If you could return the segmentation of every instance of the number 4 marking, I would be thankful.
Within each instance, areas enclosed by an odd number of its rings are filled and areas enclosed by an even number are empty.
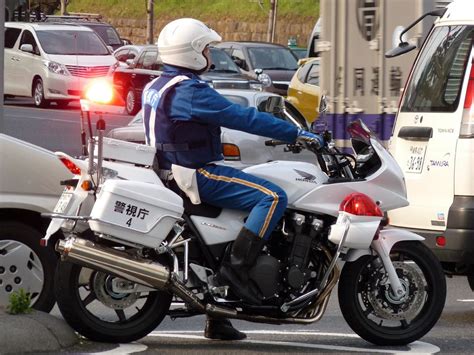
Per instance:
[[[131,217],[126,223],[127,226],[131,227],[132,219]]]

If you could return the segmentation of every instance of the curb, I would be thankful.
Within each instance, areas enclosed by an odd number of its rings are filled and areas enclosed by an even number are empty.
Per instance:
[[[27,314],[12,315],[8,313],[4,309],[0,307],[0,335],[1,353],[38,352],[57,351],[71,346],[75,344],[79,341],[78,335],[71,329],[64,320],[51,315],[47,313],[35,310],[31,313]]]

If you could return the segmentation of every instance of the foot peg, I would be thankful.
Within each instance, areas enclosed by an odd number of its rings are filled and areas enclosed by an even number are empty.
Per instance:
[[[227,298],[228,294],[229,286],[210,286],[209,288],[210,292],[213,296],[217,296],[221,298]]]

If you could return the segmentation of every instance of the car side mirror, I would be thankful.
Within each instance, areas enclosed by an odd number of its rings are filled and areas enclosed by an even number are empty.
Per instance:
[[[328,103],[326,95],[322,95],[321,100],[320,98],[319,113],[322,114],[323,114],[328,111]]]
[[[267,99],[265,107],[265,111],[274,115],[278,115],[282,113],[285,109],[285,105],[283,97],[279,96],[271,96]]]
[[[34,50],[32,45],[30,44],[22,44],[20,48],[20,50],[26,52],[30,53],[34,53]]]
[[[411,44],[407,42],[400,42],[398,46],[393,48],[385,53],[385,57],[388,58],[392,58],[409,52],[416,48],[416,45]]]
[[[127,59],[125,62],[129,68],[133,68],[134,67],[133,62],[134,64],[134,59]]]

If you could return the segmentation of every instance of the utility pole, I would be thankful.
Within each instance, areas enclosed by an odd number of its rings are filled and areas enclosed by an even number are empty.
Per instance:
[[[0,0],[0,72],[2,75],[0,81],[0,133],[4,133],[4,111],[3,107],[4,101],[4,43],[4,34],[5,28],[4,30],[5,16],[5,0]]]
[[[153,32],[154,12],[154,0],[146,0],[147,2],[147,43],[149,44],[153,44],[154,40]]]
[[[270,0],[270,8],[268,22],[267,38],[267,42],[274,42],[275,38],[276,24],[277,12],[278,0]]]
[[[67,5],[67,0],[61,0],[61,4],[60,15],[62,16],[67,15],[67,9],[66,11]]]

